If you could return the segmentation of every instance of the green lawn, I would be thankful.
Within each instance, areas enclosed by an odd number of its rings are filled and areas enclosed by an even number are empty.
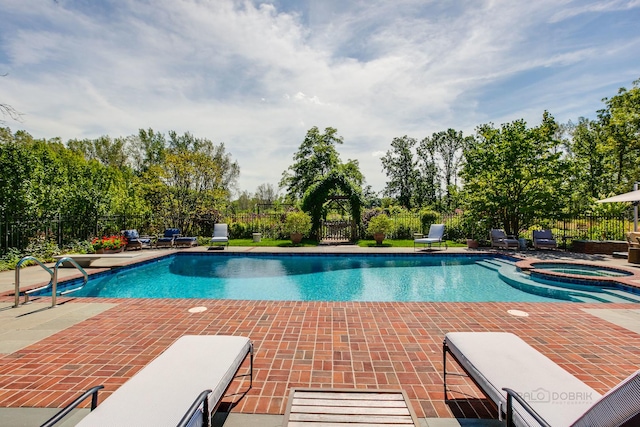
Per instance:
[[[397,240],[385,239],[382,244],[383,245],[378,246],[374,240],[360,240],[357,242],[357,246],[364,247],[414,247],[414,241],[409,239],[405,240]],[[455,242],[456,241],[447,240],[447,245],[450,247],[466,247],[466,244]],[[431,248],[438,248],[438,244],[434,244]],[[427,246],[421,244],[417,246],[421,248]]]
[[[230,246],[247,247],[253,246],[260,247],[309,247],[318,246],[318,242],[310,239],[303,239],[302,243],[298,245],[293,245],[290,240],[281,240],[264,238],[259,242],[255,242],[251,239],[232,239],[228,242]],[[385,239],[380,246],[376,245],[375,240],[359,240],[356,244],[361,247],[412,247],[414,246],[413,240],[397,240]],[[450,247],[466,247],[466,244],[448,240],[446,244]],[[438,245],[433,245],[433,248],[438,248]],[[208,245],[208,241],[207,243],[203,243],[203,245]],[[419,247],[423,247],[425,245],[419,245]]]

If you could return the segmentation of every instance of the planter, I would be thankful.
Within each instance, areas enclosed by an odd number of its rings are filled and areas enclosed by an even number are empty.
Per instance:
[[[252,233],[253,242],[257,243],[260,242],[261,242],[261,233]]]
[[[292,243],[297,245],[301,243],[303,235],[300,233],[291,233],[290,236]]]
[[[99,249],[95,250],[95,253],[98,254],[111,254],[120,253],[124,251],[125,247],[123,245],[123,247],[116,249]]]
[[[467,247],[471,249],[476,249],[479,247],[479,243],[478,240],[474,239],[467,239]]]
[[[374,233],[373,237],[376,242],[377,245],[381,245],[384,239],[385,235],[384,233]]]

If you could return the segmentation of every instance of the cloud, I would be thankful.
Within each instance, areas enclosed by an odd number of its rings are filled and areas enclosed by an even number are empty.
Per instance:
[[[346,142],[339,149],[343,159],[358,159],[367,181],[380,191],[386,182],[376,153],[385,154],[393,137],[407,135],[420,138],[451,127],[471,134],[480,123],[523,117],[533,123],[545,109],[559,111],[561,121],[596,112],[601,98],[637,78],[639,42],[636,29],[638,1],[585,2],[540,0],[532,3],[501,0],[439,2],[418,0],[350,2],[336,1],[272,1],[126,0],[105,2],[6,0],[0,4],[0,13],[6,18],[0,31],[0,71],[10,74],[1,80],[3,101],[26,113],[21,127],[38,137],[84,138],[103,135],[126,136],[148,127],[161,132],[177,130],[224,143],[241,167],[240,187],[251,190],[263,183],[277,183],[310,127],[335,127]],[[614,32],[610,21],[578,19],[606,13],[616,17]]]

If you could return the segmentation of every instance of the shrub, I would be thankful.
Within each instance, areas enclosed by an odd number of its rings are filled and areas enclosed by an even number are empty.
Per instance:
[[[399,224],[396,228],[394,234],[394,238],[397,239],[413,239],[413,232],[410,226],[408,225],[403,224]]]
[[[230,238],[236,239],[249,238],[251,237],[252,233],[251,227],[247,224],[243,222],[232,222],[229,226],[229,230]]]
[[[385,234],[385,235],[391,231],[393,227],[393,223],[391,219],[385,214],[380,214],[370,219],[367,229],[367,234],[373,235],[379,233]]]
[[[422,229],[422,233],[427,233],[431,224],[435,223],[440,214],[432,210],[428,209],[424,209],[420,211],[420,218]]]
[[[284,225],[284,231],[290,234],[293,233],[299,233],[304,235],[311,231],[312,224],[311,217],[307,213],[299,211],[300,212],[292,212],[287,214]]]

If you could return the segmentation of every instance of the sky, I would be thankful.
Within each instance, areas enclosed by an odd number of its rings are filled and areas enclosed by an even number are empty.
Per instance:
[[[134,135],[142,128],[165,133],[172,130],[223,144],[240,167],[239,189],[253,192],[261,183],[277,186],[309,128],[335,127],[345,143],[337,147],[342,160],[357,159],[367,183],[380,192],[387,181],[380,160],[395,137],[410,136],[419,140],[450,127],[473,135],[477,126],[490,122],[497,125],[524,118],[530,126],[538,125],[546,109],[561,123],[595,117],[604,97],[614,96],[620,87],[630,87],[640,74],[640,0],[272,0],[0,0],[0,86],[0,103],[10,105],[23,114],[20,122],[0,117],[12,131],[25,130],[36,138],[83,139],[107,135],[113,138]]]

